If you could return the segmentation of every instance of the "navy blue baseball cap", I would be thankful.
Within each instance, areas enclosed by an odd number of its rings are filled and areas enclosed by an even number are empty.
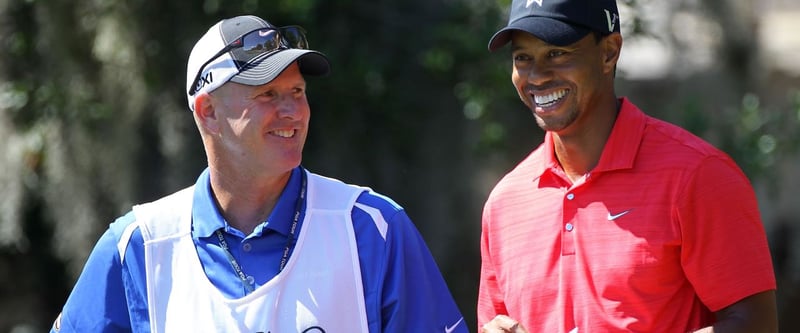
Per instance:
[[[490,51],[495,51],[509,42],[511,38],[511,32],[515,30],[527,32],[552,45],[563,46],[573,44],[592,31],[607,34],[620,31],[619,17],[616,0],[513,0],[510,9],[508,25],[495,33],[489,42],[488,47]]]

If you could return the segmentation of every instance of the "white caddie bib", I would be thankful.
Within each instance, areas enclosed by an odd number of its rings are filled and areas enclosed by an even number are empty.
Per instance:
[[[194,332],[289,333],[337,333],[368,332],[367,322],[359,260],[351,217],[351,212],[356,199],[365,189],[350,185],[309,172],[306,212],[293,253],[282,272],[250,294],[238,299],[227,299],[208,279],[199,260],[191,234],[191,211],[193,191],[191,187],[154,202],[133,207],[144,241],[147,290],[152,333]]]

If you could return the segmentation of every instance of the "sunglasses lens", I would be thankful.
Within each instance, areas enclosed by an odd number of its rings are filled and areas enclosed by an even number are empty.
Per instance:
[[[305,31],[301,27],[297,26],[289,26],[281,29],[283,39],[293,48],[304,49],[309,49],[308,43],[305,36]]]
[[[280,38],[279,34],[276,30],[268,29],[261,29],[248,34],[243,37],[243,44],[242,46],[244,51],[249,54],[259,54],[277,49],[280,47]]]

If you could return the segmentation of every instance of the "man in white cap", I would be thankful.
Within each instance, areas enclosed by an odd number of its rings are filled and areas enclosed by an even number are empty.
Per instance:
[[[197,42],[189,57],[186,90],[189,105],[202,138],[209,165],[192,186],[150,203],[134,206],[133,210],[113,223],[98,242],[51,332],[304,332],[468,332],[466,325],[425,243],[404,210],[392,200],[370,190],[314,174],[300,166],[310,115],[304,76],[322,76],[330,70],[326,56],[309,49],[304,30],[297,26],[277,27],[256,16],[241,16],[219,21]]]
[[[478,304],[478,324],[483,332],[777,332],[775,281],[768,245],[755,196],[748,180],[730,157],[681,128],[647,116],[626,98],[617,97],[614,90],[615,68],[623,45],[615,0],[516,0],[512,2],[508,25],[493,36],[488,47],[495,51],[510,42],[513,67],[511,79],[519,95],[545,133],[544,142],[496,185],[484,206],[481,242],[482,263]]]

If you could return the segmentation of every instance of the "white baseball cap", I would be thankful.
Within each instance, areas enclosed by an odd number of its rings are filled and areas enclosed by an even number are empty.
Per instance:
[[[247,85],[261,85],[270,82],[282,73],[288,66],[297,61],[302,74],[316,76],[326,75],[330,70],[330,65],[326,56],[318,51],[309,50],[304,30],[298,26],[277,27],[258,17],[249,15],[230,18],[220,21],[210,28],[193,47],[188,60],[186,89],[189,108],[194,111],[194,97],[200,92],[211,92],[229,81]]]

